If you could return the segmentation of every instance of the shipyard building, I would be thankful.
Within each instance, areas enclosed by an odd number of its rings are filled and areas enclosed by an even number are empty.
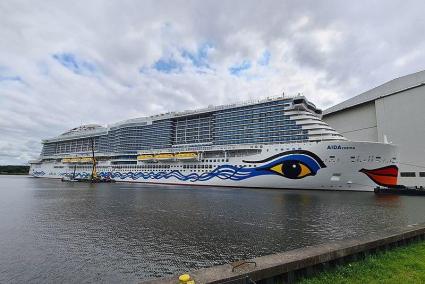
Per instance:
[[[397,78],[347,100],[324,111],[322,119],[342,135],[350,140],[355,141],[388,142],[398,145],[400,154],[399,175],[399,184],[425,186],[425,115],[424,111],[425,105],[425,70],[412,74]]]

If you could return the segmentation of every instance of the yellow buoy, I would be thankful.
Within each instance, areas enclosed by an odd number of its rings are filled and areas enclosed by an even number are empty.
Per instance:
[[[195,284],[195,283],[191,278],[189,274],[183,274],[179,276],[179,283],[182,284]]]

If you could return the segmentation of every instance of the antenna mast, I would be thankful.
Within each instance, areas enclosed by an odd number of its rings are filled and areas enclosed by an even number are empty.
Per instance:
[[[92,163],[93,161],[92,169],[91,180],[97,179],[96,162],[94,151],[94,139],[95,138],[91,137],[91,141],[92,155]]]

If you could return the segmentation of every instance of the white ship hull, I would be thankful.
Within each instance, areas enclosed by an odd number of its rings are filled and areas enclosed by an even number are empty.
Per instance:
[[[209,157],[201,160],[191,161],[164,160],[134,165],[122,165],[98,164],[98,175],[105,177],[110,177],[117,181],[159,184],[193,185],[269,188],[290,189],[356,190],[361,191],[372,191],[377,185],[388,186],[396,185],[398,172],[397,168],[398,158],[397,147],[389,144],[362,142],[339,141],[308,142],[306,143],[258,145],[258,153],[246,155]],[[44,163],[31,165],[30,174],[35,177],[58,178],[74,175],[74,166],[58,162]],[[75,177],[88,177],[91,173],[89,165],[82,169],[78,167],[75,171]]]

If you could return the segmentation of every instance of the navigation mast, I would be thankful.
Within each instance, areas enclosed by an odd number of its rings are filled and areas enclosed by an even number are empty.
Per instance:
[[[91,141],[92,155],[92,168],[91,179],[92,181],[98,178],[97,176],[96,165],[96,161],[94,151],[94,139],[95,138],[91,137]]]

